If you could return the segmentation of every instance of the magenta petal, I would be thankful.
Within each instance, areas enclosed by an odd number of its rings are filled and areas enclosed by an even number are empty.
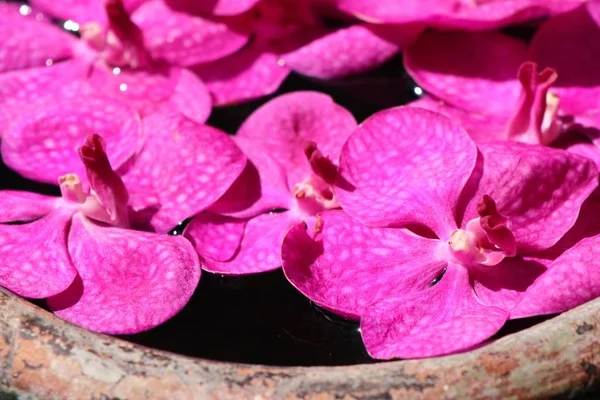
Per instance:
[[[598,171],[592,161],[565,151],[539,146],[510,142],[500,142],[479,145],[483,159],[483,175],[468,207],[463,222],[477,217],[476,205],[486,193],[497,202],[499,212],[508,217],[510,221],[510,228],[516,238],[518,248],[522,250],[540,250],[548,248],[558,241],[575,223],[582,204],[597,186]]]
[[[437,285],[411,296],[391,297],[374,304],[366,310],[361,319],[361,329],[363,341],[367,350],[372,357],[380,359],[432,357],[467,350],[489,338],[502,327],[508,316],[508,312],[496,307],[486,306],[479,302],[470,286],[467,271],[460,266],[450,265],[444,276]]]
[[[231,259],[223,261],[216,260],[206,257],[203,263],[203,269],[215,273],[230,275],[241,275],[264,272],[276,269],[281,266],[281,248],[284,236],[297,219],[292,216],[290,212],[263,214],[248,220],[239,220],[232,224],[238,225],[228,229],[238,229],[240,224],[244,228],[243,237],[236,252]],[[201,256],[205,256],[203,248],[195,247]],[[223,239],[219,238],[217,243],[221,243]]]
[[[477,148],[464,130],[440,114],[414,107],[400,107],[379,112],[363,122],[351,136],[343,148],[336,190],[339,202],[348,214],[362,223],[373,226],[386,226],[402,224],[421,224],[430,228],[442,239],[446,240],[457,227],[454,219],[457,199],[475,166],[477,158]]]
[[[338,29],[310,43],[282,56],[282,60],[293,70],[301,74],[322,79],[331,79],[364,72],[376,67],[385,62],[418,36],[423,29],[421,25],[417,24],[394,26],[381,26],[362,24],[364,25],[354,25],[347,28]]]
[[[547,260],[527,257],[523,258],[506,258],[500,264],[493,266],[482,266],[471,268],[470,273],[476,295],[483,304],[500,308],[507,311],[510,311],[528,288],[532,285],[537,278],[545,272],[550,262]]]
[[[470,137],[477,143],[483,143],[498,140],[504,140],[507,120],[507,116],[493,114],[472,112],[458,108],[447,103],[432,96],[424,95],[422,97],[408,104],[408,106],[422,108],[439,113],[461,124],[463,128],[467,131]]]
[[[369,228],[354,221],[341,211],[328,211],[320,214],[321,231],[315,234],[313,227],[302,223],[294,226],[285,237],[282,249],[283,268],[287,278],[299,291],[316,303],[335,312],[350,318],[358,319],[370,304],[387,296],[397,293],[407,293],[425,289],[443,270],[447,263],[436,260],[437,240],[423,238],[404,230],[385,228]]]
[[[224,216],[206,211],[195,216],[184,230],[184,235],[192,244],[197,252],[204,260],[208,259],[216,261],[227,261],[233,258],[239,247],[244,235],[244,231],[247,221],[246,219],[240,219]]]
[[[596,22],[585,7],[583,6],[573,11],[556,17],[543,24],[532,40],[529,51],[531,59],[536,62],[542,67],[550,67],[556,70],[558,77],[554,91],[558,93],[561,98],[561,109],[568,112],[574,112],[581,111],[579,106],[572,109],[575,104],[583,98],[597,97],[600,93],[600,21]],[[589,1],[589,7],[592,11],[595,2]],[[591,107],[588,102],[582,106]],[[573,29],[574,25],[578,29]]]
[[[453,105],[466,110],[494,114],[509,115],[517,101],[521,88],[519,82],[516,78],[519,67],[527,58],[527,48],[524,42],[496,32],[440,32],[430,31],[423,34],[405,53],[405,66],[413,78],[429,93]]]
[[[80,24],[88,22],[95,22],[104,25],[107,19],[104,7],[105,0],[30,0],[30,3],[44,12],[49,14],[54,17],[63,20],[72,20]]]
[[[212,100],[208,89],[197,75],[186,69],[180,69],[179,78],[173,93],[168,102],[170,107],[182,113],[187,117],[197,122],[202,123],[206,122],[211,112],[212,106]]]
[[[299,183],[311,173],[310,166],[304,153],[305,144],[310,141],[315,142],[322,153],[336,164],[342,147],[350,134],[356,127],[356,122],[351,113],[337,104],[327,95],[317,92],[293,92],[273,99],[250,115],[238,131],[237,136],[247,141],[253,141],[258,145],[252,148],[260,153],[254,151],[248,152],[252,159],[259,157],[262,153],[266,153],[284,167],[287,173],[289,186]]]
[[[136,160],[133,168],[124,175],[123,179],[132,197],[129,203],[136,209],[141,206],[132,201],[145,195],[150,187],[154,188],[153,193],[158,197],[160,208],[153,218],[152,225],[159,231],[164,232],[169,230],[179,222],[207,208],[226,192],[243,170],[246,164],[246,158],[230,137],[218,130],[209,126],[199,124],[178,114],[170,114],[156,113],[144,120],[147,138],[144,148]]]
[[[0,223],[11,222],[24,222],[34,220],[44,216],[48,214],[58,206],[60,201],[58,198],[29,192],[6,190],[0,190]]]
[[[33,298],[43,298],[57,294],[67,289],[77,274],[67,251],[66,237],[68,233],[71,214],[68,210],[57,210],[36,221],[22,225],[0,225],[0,285],[12,291],[21,296]]]
[[[130,158],[137,150],[141,135],[141,126],[137,113],[121,102],[96,94],[84,93],[78,96],[75,95],[61,98],[53,98],[43,104],[43,108],[39,107],[32,113],[26,112],[7,129],[1,143],[2,155],[6,164],[28,178],[54,184],[59,176],[69,173],[77,173],[82,177],[86,175],[77,152],[78,147],[82,144],[86,136],[93,132],[101,133],[107,144],[107,152],[111,163],[116,169]]]
[[[133,13],[132,20],[143,30],[145,43],[154,58],[164,60],[172,64],[183,66],[190,66],[199,63],[213,61],[233,53],[245,45],[248,39],[248,35],[238,30],[231,29],[228,24],[189,14],[171,9],[160,0],[152,0],[144,3]]]
[[[251,9],[260,0],[216,0],[191,2],[188,0],[165,0],[168,5],[176,9],[180,9],[192,13],[203,14],[226,15],[235,15],[240,14]]]
[[[69,252],[80,276],[67,291],[47,299],[50,308],[63,319],[91,330],[115,334],[135,333],[157,326],[170,318],[183,308],[196,288],[200,277],[200,268],[198,258],[190,244],[184,238],[109,227],[102,227],[81,216],[75,215],[68,240]]]
[[[74,36],[45,21],[39,21],[34,18],[23,17],[19,12],[19,5],[0,3],[0,35],[3,39],[0,45],[0,72],[45,65],[70,57],[72,53],[71,48],[77,40]]]
[[[593,237],[584,239],[568,250],[551,264],[548,269],[527,291],[521,300],[511,312],[511,318],[519,318],[537,315],[559,313],[568,310],[600,296],[600,269],[598,265],[600,244],[600,236]]]
[[[450,12],[454,2],[450,0],[406,0],[402,1],[394,0],[337,0],[336,3],[341,9],[357,17],[369,22],[403,23],[417,21],[423,21],[434,14]]]
[[[212,94],[215,105],[223,106],[243,102],[274,93],[290,72],[289,68],[279,61],[279,57],[271,52],[265,51],[257,46],[250,45],[245,48],[223,59],[195,66],[191,69],[200,76],[207,86]]]

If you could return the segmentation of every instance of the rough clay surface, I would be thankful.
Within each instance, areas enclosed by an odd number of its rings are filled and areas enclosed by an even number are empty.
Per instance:
[[[533,399],[553,397],[562,398],[572,397],[600,387],[600,300],[596,300],[527,330],[503,338],[492,344],[464,354],[437,358],[345,367],[284,368],[222,363],[188,358],[133,345],[118,339],[94,334],[73,326],[0,289],[0,390],[16,398],[35,399],[109,398],[114,399],[290,399],[318,400],[351,399],[483,399],[494,398]]]

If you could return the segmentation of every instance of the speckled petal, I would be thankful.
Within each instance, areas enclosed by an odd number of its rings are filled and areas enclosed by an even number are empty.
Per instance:
[[[465,110],[495,114],[510,115],[517,101],[521,88],[517,75],[518,68],[527,58],[526,43],[494,31],[473,33],[467,32],[442,32],[430,31],[423,34],[405,53],[405,66],[410,74],[425,91],[453,105]]]
[[[184,231],[184,235],[191,243],[203,260],[224,261],[230,260],[238,250],[243,237],[247,220],[220,215],[209,211],[206,211],[199,214],[192,219]]]
[[[188,0],[164,0],[167,4],[175,9],[199,14],[230,15],[235,15],[243,13],[251,9],[260,0],[221,0],[201,1],[191,2]]]
[[[22,225],[0,225],[0,285],[12,291],[21,296],[33,298],[43,298],[57,294],[67,289],[77,274],[67,251],[67,245],[66,238],[68,233],[71,216],[69,210],[59,209],[36,221]]]
[[[597,186],[598,170],[591,160],[564,151],[540,146],[509,142],[500,142],[479,145],[483,159],[483,174],[479,182],[477,190],[467,208],[463,223],[477,217],[477,205],[485,193],[495,200],[499,211],[510,219],[510,228],[515,236],[520,251],[539,250],[546,249],[558,241],[575,224],[581,205]]]
[[[598,2],[588,1],[587,8],[583,6],[575,10],[556,17],[543,24],[532,40],[529,51],[530,57],[542,67],[550,67],[555,69],[558,74],[558,78],[552,90],[560,96],[561,100],[560,108],[564,113],[576,114],[593,109],[600,113],[600,105],[584,99],[597,98],[600,94],[600,21],[594,20],[593,15],[594,7],[598,8]]]
[[[72,20],[80,24],[88,22],[95,22],[104,25],[107,21],[104,5],[105,0],[30,0],[30,3],[44,12],[58,19],[65,20]]]
[[[179,114],[170,114],[156,113],[143,120],[147,138],[144,148],[136,160],[135,165],[124,175],[123,179],[134,200],[137,196],[136,192],[141,191],[146,192],[149,187],[153,187],[159,202],[160,209],[152,218],[152,225],[159,232],[169,231],[179,222],[200,212],[207,208],[226,192],[243,170],[246,164],[246,158],[230,137],[218,130],[209,126],[199,124]],[[129,202],[135,209],[140,205]]]
[[[436,14],[450,12],[454,1],[448,0],[406,0],[402,1],[392,0],[336,0],[336,4],[343,10],[351,14],[368,22],[374,22],[401,23],[417,21],[424,21],[429,17]]]
[[[197,75],[186,69],[180,69],[179,78],[174,91],[168,101],[168,106],[182,113],[187,117],[199,123],[205,123],[211,113],[212,105],[212,101],[211,96],[205,84],[201,81]]]
[[[0,45],[0,72],[45,65],[70,57],[73,54],[71,50],[76,38],[55,26],[45,21],[39,21],[34,18],[22,16],[19,12],[19,4],[12,4],[0,3],[0,35],[3,39]]]
[[[444,277],[438,284],[426,290],[410,296],[389,297],[373,305],[366,310],[361,320],[361,329],[363,341],[367,350],[372,357],[379,359],[433,357],[468,350],[490,337],[502,327],[508,317],[508,312],[496,307],[481,305],[469,284],[469,278],[466,270],[458,265],[450,265]]]
[[[419,24],[410,24],[397,26],[391,25],[376,25],[362,24],[336,30],[323,36],[296,50],[281,56],[282,60],[294,71],[307,76],[323,79],[331,79],[364,72],[380,65],[396,54],[409,43],[415,40],[424,28]]]
[[[59,176],[69,173],[76,173],[84,178],[85,172],[78,155],[77,150],[87,135],[93,132],[101,134],[107,143],[107,152],[112,165],[117,168],[133,155],[138,148],[141,135],[141,126],[137,113],[124,104],[113,99],[94,94],[85,93],[79,96],[72,96],[61,98],[47,98],[42,108],[37,104],[34,113],[24,112],[19,119],[12,123],[5,133],[1,145],[3,159],[6,164],[28,178],[44,182],[55,184]]]
[[[298,221],[290,212],[282,212],[273,214],[263,214],[245,221],[241,220],[234,224],[241,224],[244,229],[243,236],[235,254],[229,260],[221,261],[206,257],[202,269],[215,273],[230,275],[243,275],[264,272],[276,269],[281,266],[281,246],[285,235],[293,224]],[[203,256],[204,251],[196,246],[196,250]]]
[[[200,268],[197,256],[190,244],[184,238],[109,227],[102,227],[76,214],[68,238],[69,253],[79,273],[79,278],[64,292],[48,299],[49,306],[60,317],[68,321],[91,330],[114,334],[136,333],[157,326],[170,318],[183,308],[196,288],[200,277]]]
[[[256,142],[249,156],[254,159],[265,153],[281,164],[287,174],[289,187],[301,182],[312,172],[304,152],[306,143],[312,141],[316,143],[320,151],[337,164],[342,146],[350,134],[356,127],[356,121],[350,112],[337,104],[327,95],[317,92],[294,92],[279,96],[265,104],[248,117],[238,131],[237,136]]]
[[[229,24],[177,11],[170,8],[161,0],[146,1],[132,15],[132,21],[142,29],[146,46],[154,58],[164,60],[172,64],[183,66],[190,66],[199,63],[213,61],[233,53],[245,45],[248,39],[248,34],[244,33],[242,29],[233,29]],[[231,23],[236,21],[227,21]]]
[[[221,106],[234,104],[250,100],[274,93],[290,72],[289,68],[279,61],[279,56],[256,46],[251,45],[227,57],[210,63],[200,64],[192,68],[203,80],[212,94],[215,105]]]
[[[519,318],[537,315],[559,313],[568,310],[600,296],[600,266],[598,265],[600,244],[600,235],[582,240],[553,262],[548,269],[527,291],[521,300],[511,312],[511,318]]]
[[[7,190],[0,190],[0,223],[13,222],[24,222],[34,220],[44,216],[48,214],[58,206],[60,200],[56,197],[43,195],[31,192]]]
[[[483,143],[498,140],[504,140],[507,120],[507,116],[484,113],[480,113],[464,110],[449,104],[441,100],[429,95],[423,95],[422,97],[406,105],[422,108],[439,113],[459,123],[468,133],[471,138],[477,143]]]
[[[437,259],[436,252],[438,241],[421,237],[404,230],[387,228],[369,228],[354,221],[341,211],[328,211],[320,214],[322,232],[316,233],[314,225],[298,224],[291,229],[284,239],[282,250],[283,269],[288,280],[302,293],[316,303],[334,312],[349,318],[358,319],[369,305],[388,296],[405,294],[426,289],[431,282],[443,271],[446,263]]]
[[[350,216],[367,225],[382,226],[420,224],[432,229],[441,239],[446,240],[456,228],[455,215],[457,199],[475,166],[477,157],[477,148],[463,128],[441,115],[430,111],[413,107],[400,107],[379,112],[368,119],[353,133],[343,148],[337,182],[336,193],[341,206]]]

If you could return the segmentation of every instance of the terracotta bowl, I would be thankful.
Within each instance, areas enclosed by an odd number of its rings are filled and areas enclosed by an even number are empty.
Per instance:
[[[275,367],[226,363],[195,359],[138,346],[116,338],[92,333],[68,324],[49,313],[5,291],[0,290],[0,359],[2,366],[0,385],[0,399],[252,399],[345,399],[490,399],[573,398],[598,389],[600,385],[600,298],[533,327],[502,338],[488,345],[467,353],[445,357],[342,367]]]

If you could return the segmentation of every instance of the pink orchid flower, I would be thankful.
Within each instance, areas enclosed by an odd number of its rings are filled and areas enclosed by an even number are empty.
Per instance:
[[[341,9],[366,21],[374,23],[390,23],[423,22],[430,26],[444,29],[489,30],[563,13],[583,4],[586,0],[406,0],[402,1],[392,0],[335,0]]]
[[[28,67],[38,68],[14,71],[1,79],[9,86],[18,85],[26,100],[52,92],[55,97],[62,95],[64,86],[76,80],[89,84],[89,91],[100,92],[130,101],[143,115],[160,108],[175,108],[200,123],[207,119],[211,109],[211,98],[205,86],[186,66],[218,59],[236,51],[246,43],[248,37],[234,22],[226,23],[189,15],[171,10],[158,0],[132,5],[133,1],[111,0],[99,0],[84,2],[68,0],[54,1],[36,0],[34,4],[54,16],[69,20],[71,29],[78,29],[81,39],[68,35],[49,23],[20,15],[16,7],[3,5],[7,20],[2,25],[5,41],[0,46],[0,54],[8,55],[0,61],[0,71],[7,71]],[[0,95],[1,102],[12,100],[13,92],[4,89]],[[25,49],[20,43],[28,43]],[[129,12],[126,6],[136,11]]]
[[[78,174],[65,174],[58,178],[62,196],[58,198],[17,191],[1,191],[0,203],[0,285],[24,297],[47,298],[49,307],[61,318],[91,330],[115,334],[133,333],[152,328],[173,316],[186,304],[201,278],[199,260],[192,246],[184,238],[130,230],[128,211],[128,191],[118,174],[112,169],[106,154],[104,142],[99,135],[88,136],[79,152],[91,189],[86,191]],[[25,222],[25,224],[7,224],[11,222]]]
[[[234,139],[246,154],[250,161],[239,179],[215,205],[192,220],[184,232],[203,259],[203,268],[208,271],[234,275],[262,272],[279,268],[281,264],[280,253],[282,239],[292,225],[323,210],[338,208],[337,200],[333,193],[333,185],[337,171],[336,164],[343,144],[357,124],[349,112],[333,102],[329,96],[315,92],[296,92],[278,97],[257,110],[242,125]]]
[[[599,142],[600,108],[591,100],[600,94],[600,71],[594,66],[595,54],[600,55],[600,25],[591,17],[600,10],[600,2],[593,1],[577,9],[552,19],[542,26],[533,39],[529,48],[521,41],[496,32],[467,33],[463,32],[429,32],[423,35],[406,51],[405,66],[414,79],[431,95],[416,101],[413,105],[437,111],[460,121],[477,142],[496,140],[512,140],[565,147],[574,152],[591,157],[599,163],[600,153],[589,144]],[[577,33],[571,32],[571,26],[579,26]]]
[[[260,0],[251,12],[254,20],[252,41],[248,46],[229,56],[213,62],[200,64],[192,69],[202,77],[212,94],[216,105],[225,105],[255,98],[275,92],[291,70],[313,78],[326,79],[342,77],[366,71],[383,63],[416,38],[423,28],[420,24],[378,25],[352,21],[341,28],[333,29],[326,26],[325,19],[331,12],[324,7],[321,0]]]
[[[500,329],[523,294],[547,268],[550,272],[557,262],[542,258],[543,251],[555,245],[575,224],[582,204],[597,185],[598,170],[590,160],[561,150],[512,142],[499,142],[476,145],[463,128],[439,114],[418,108],[402,107],[378,112],[361,125],[349,138],[342,151],[335,193],[344,212],[328,211],[321,213],[316,226],[296,225],[285,238],[282,249],[283,269],[291,283],[314,302],[343,316],[360,319],[363,340],[369,353],[379,359],[425,357],[446,354],[469,349],[487,339]]]
[[[195,122],[179,113],[159,112],[149,115],[142,121],[133,109],[116,99],[96,94],[79,94],[67,97],[40,100],[34,105],[23,109],[20,116],[11,119],[0,143],[3,160],[10,167],[29,179],[47,183],[55,183],[58,176],[73,172],[84,178],[85,173],[76,152],[78,145],[91,132],[101,132],[107,142],[107,152],[114,169],[128,186],[131,223],[137,228],[167,233],[179,222],[208,208],[225,193],[242,172],[246,164],[246,157],[230,137],[220,130]]]

